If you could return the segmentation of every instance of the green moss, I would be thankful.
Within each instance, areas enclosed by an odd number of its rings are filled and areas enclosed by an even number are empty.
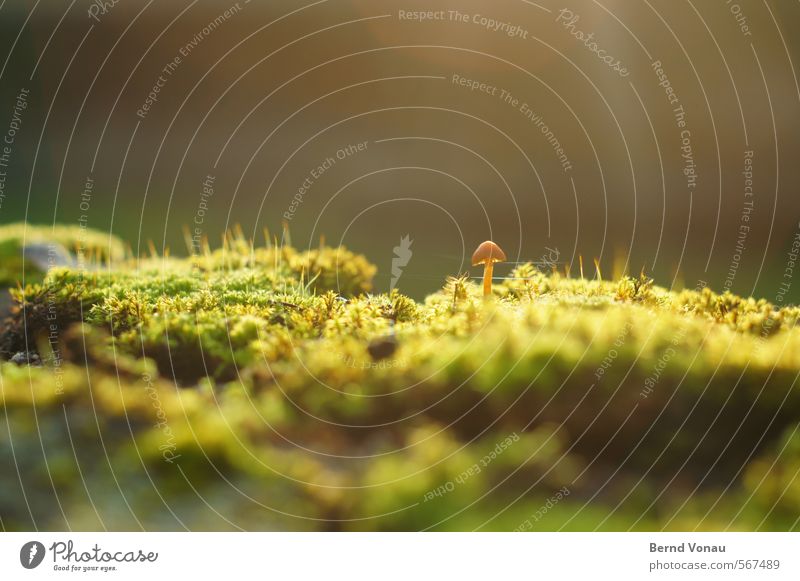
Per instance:
[[[38,266],[23,259],[23,247],[34,244],[56,244],[76,256],[87,265],[120,261],[125,257],[125,247],[117,237],[92,229],[66,225],[36,226],[22,223],[0,226],[0,287],[14,287],[24,276],[27,282],[39,282],[44,274]]]
[[[1,404],[0,454],[7,477],[0,492],[0,516],[6,528],[91,528],[103,525],[109,528],[282,529],[591,529],[716,528],[793,528],[800,513],[797,477],[797,432],[800,404],[793,387],[800,370],[800,333],[797,307],[777,308],[767,302],[700,290],[669,291],[643,276],[610,282],[542,274],[531,265],[521,265],[488,302],[467,278],[446,278],[441,291],[418,303],[399,293],[369,295],[374,266],[343,249],[320,248],[306,253],[289,247],[253,248],[239,237],[228,237],[223,248],[185,259],[162,258],[114,263],[116,268],[87,272],[54,268],[43,281],[15,292],[18,307],[0,342],[5,357],[35,346],[46,365],[40,368],[0,365]],[[770,503],[779,490],[786,491],[772,510]],[[370,351],[376,341],[389,347]]]

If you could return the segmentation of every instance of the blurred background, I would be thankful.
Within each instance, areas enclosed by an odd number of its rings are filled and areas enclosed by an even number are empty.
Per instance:
[[[794,237],[800,232],[800,90],[798,83],[800,3],[794,2],[573,1],[567,5],[523,0],[438,2],[344,0],[239,2],[201,0],[64,2],[7,0],[0,5],[0,133],[4,142],[0,154],[0,222],[73,223],[112,232],[129,241],[135,252],[147,252],[147,242],[186,255],[185,229],[217,246],[222,232],[236,224],[261,244],[265,228],[279,237],[285,220],[295,247],[344,244],[378,264],[377,291],[389,290],[394,249],[408,236],[411,254],[396,287],[418,298],[440,287],[446,275],[468,270],[471,252],[488,237],[503,246],[511,261],[554,259],[576,272],[579,254],[638,273],[643,266],[664,287],[706,281],[714,288],[776,300]],[[796,284],[784,300],[796,303],[800,290]]]

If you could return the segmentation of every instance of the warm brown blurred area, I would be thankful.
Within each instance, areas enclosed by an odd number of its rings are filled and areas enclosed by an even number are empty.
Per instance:
[[[365,254],[379,266],[378,291],[389,288],[394,246],[409,235],[412,255],[397,285],[417,297],[440,286],[446,275],[469,269],[468,258],[477,243],[493,237],[514,261],[535,260],[557,248],[559,261],[577,266],[577,256],[600,257],[609,270],[616,257],[638,273],[643,266],[667,287],[677,271],[689,287],[702,278],[714,287],[774,299],[787,267],[787,254],[800,226],[800,90],[798,86],[800,3],[783,1],[675,2],[666,0],[549,2],[403,1],[232,2],[200,0],[55,3],[8,0],[1,6],[0,134],[18,125],[9,148],[0,215],[1,224],[22,219],[40,223],[85,221],[88,226],[113,231],[144,252],[148,239],[179,254],[185,252],[183,227],[196,228],[215,242],[224,229],[238,223],[260,241],[264,227],[277,234],[286,218],[295,246],[317,245],[320,235]],[[800,282],[787,295],[796,303]],[[30,90],[21,109],[17,96]]]

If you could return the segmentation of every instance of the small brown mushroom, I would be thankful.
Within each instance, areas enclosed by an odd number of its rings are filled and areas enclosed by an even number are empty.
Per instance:
[[[483,287],[484,293],[484,297],[490,296],[492,292],[492,286],[493,266],[495,262],[502,262],[506,260],[506,255],[498,245],[491,241],[485,241],[477,248],[472,257],[472,266],[484,265]]]

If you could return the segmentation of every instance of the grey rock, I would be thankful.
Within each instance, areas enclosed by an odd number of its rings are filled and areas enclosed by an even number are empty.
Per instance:
[[[24,247],[22,251],[24,260],[37,268],[41,272],[48,272],[50,268],[57,267],[74,266],[75,262],[70,253],[59,243],[33,243]]]
[[[41,366],[41,361],[40,357],[37,353],[33,352],[23,352],[25,351],[16,353],[11,359],[11,362],[21,366],[26,365],[37,366]]]

